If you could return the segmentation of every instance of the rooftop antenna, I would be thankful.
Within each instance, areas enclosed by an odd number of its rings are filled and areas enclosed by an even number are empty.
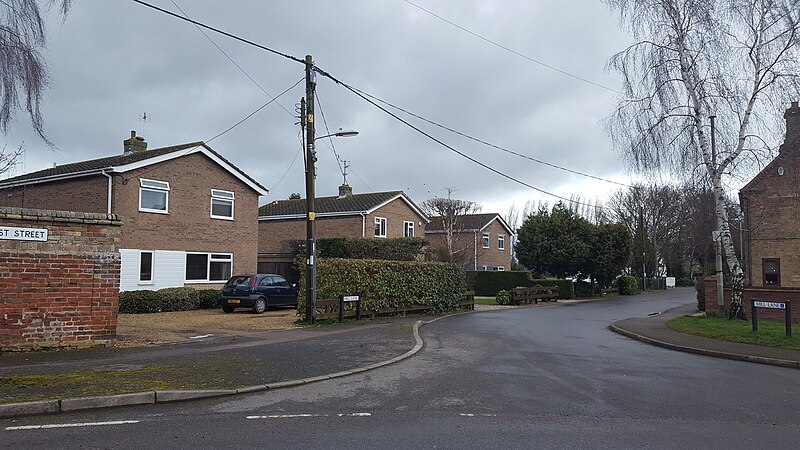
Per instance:
[[[141,129],[142,129],[142,133],[144,136],[146,122],[147,123],[151,121],[151,117],[149,113],[145,112],[144,112],[140,114],[138,118],[139,120],[142,124]]]
[[[451,200],[451,195],[452,193],[457,191],[457,189],[450,187],[446,187],[442,190],[446,190],[448,194],[448,200]]]
[[[348,176],[347,170],[350,166],[349,162],[344,160],[342,160],[343,165],[343,169],[342,173],[343,177],[343,185],[348,185],[346,177]]]

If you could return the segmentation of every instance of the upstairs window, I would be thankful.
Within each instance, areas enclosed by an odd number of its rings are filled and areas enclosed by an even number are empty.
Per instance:
[[[229,191],[211,189],[211,218],[220,219],[233,220],[234,208],[234,193]]]
[[[490,236],[488,233],[484,233],[483,235],[482,242],[482,247],[485,248],[490,248]]]
[[[141,178],[140,180],[139,211],[168,214],[169,193],[170,189],[169,183],[164,181],[160,181]]]
[[[504,250],[505,246],[505,236],[503,235],[499,235],[498,238],[498,249],[500,250]]]
[[[377,217],[375,219],[375,237],[387,237],[387,218]]]
[[[762,259],[763,282],[764,286],[780,286],[780,259]]]
[[[404,221],[404,237],[414,237],[414,222]]]

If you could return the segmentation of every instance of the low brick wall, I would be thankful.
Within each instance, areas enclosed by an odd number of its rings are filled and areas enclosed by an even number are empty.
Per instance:
[[[118,249],[121,232],[120,223],[116,215],[0,207],[0,238],[0,350],[61,346],[80,346],[113,337],[116,333],[118,306],[120,259]],[[47,229],[47,241],[13,240],[13,229]],[[29,233],[26,237],[36,236]]]
[[[743,305],[745,313],[750,320],[751,312],[751,301],[754,299],[759,301],[778,302],[791,301],[791,314],[793,323],[800,323],[800,288],[780,287],[766,288],[768,287],[745,287],[743,294]],[[716,314],[718,310],[717,299],[716,276],[704,277],[705,297],[705,308],[707,314]],[[782,322],[786,319],[782,310],[765,309],[761,308],[758,311],[758,319],[773,320]],[[729,311],[732,290],[727,286],[723,288],[723,294],[725,305],[725,311]]]

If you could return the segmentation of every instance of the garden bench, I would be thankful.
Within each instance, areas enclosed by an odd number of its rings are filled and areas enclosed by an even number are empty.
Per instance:
[[[510,302],[512,306],[517,306],[523,304],[528,304],[532,303],[536,304],[540,301],[557,301],[559,294],[559,286],[535,286],[533,287],[519,287],[511,289],[511,297]]]

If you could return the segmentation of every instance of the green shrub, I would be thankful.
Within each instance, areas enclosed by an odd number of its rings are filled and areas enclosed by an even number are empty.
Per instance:
[[[704,280],[702,276],[697,278],[695,285],[697,303],[697,307],[699,311],[706,311],[705,298],[705,284]]]
[[[510,292],[509,292],[505,290],[500,290],[497,294],[495,300],[498,305],[508,305],[511,303],[511,299]]]
[[[501,290],[510,290],[516,287],[528,286],[531,280],[529,271],[469,271],[466,273],[468,288],[473,289],[478,296],[495,296]]]
[[[631,276],[620,276],[616,281],[617,288],[620,295],[633,295],[639,293],[639,288],[637,279]]]
[[[363,299],[362,308],[368,311],[391,307],[402,307],[416,305],[425,305],[433,307],[431,312],[441,312],[455,309],[457,304],[462,301],[466,291],[463,269],[456,265],[443,263],[350,259],[318,259],[317,268],[317,299],[336,299],[343,295],[360,295]],[[304,315],[305,305],[304,294],[306,290],[301,288],[301,293],[298,303],[298,314]],[[305,272],[300,285],[305,286]]]
[[[120,292],[119,299],[119,312],[132,314],[195,310],[200,309],[207,309],[219,307],[220,290],[208,289],[198,290],[186,287],[160,289],[156,291],[145,290],[129,291]]]
[[[575,296],[579,298],[587,298],[593,296],[592,289],[592,283],[582,280],[576,280],[574,286]]]
[[[427,243],[423,238],[396,238],[388,239],[354,238],[334,237],[336,238],[322,238],[317,241],[318,258],[370,259],[386,260],[415,261]]]

